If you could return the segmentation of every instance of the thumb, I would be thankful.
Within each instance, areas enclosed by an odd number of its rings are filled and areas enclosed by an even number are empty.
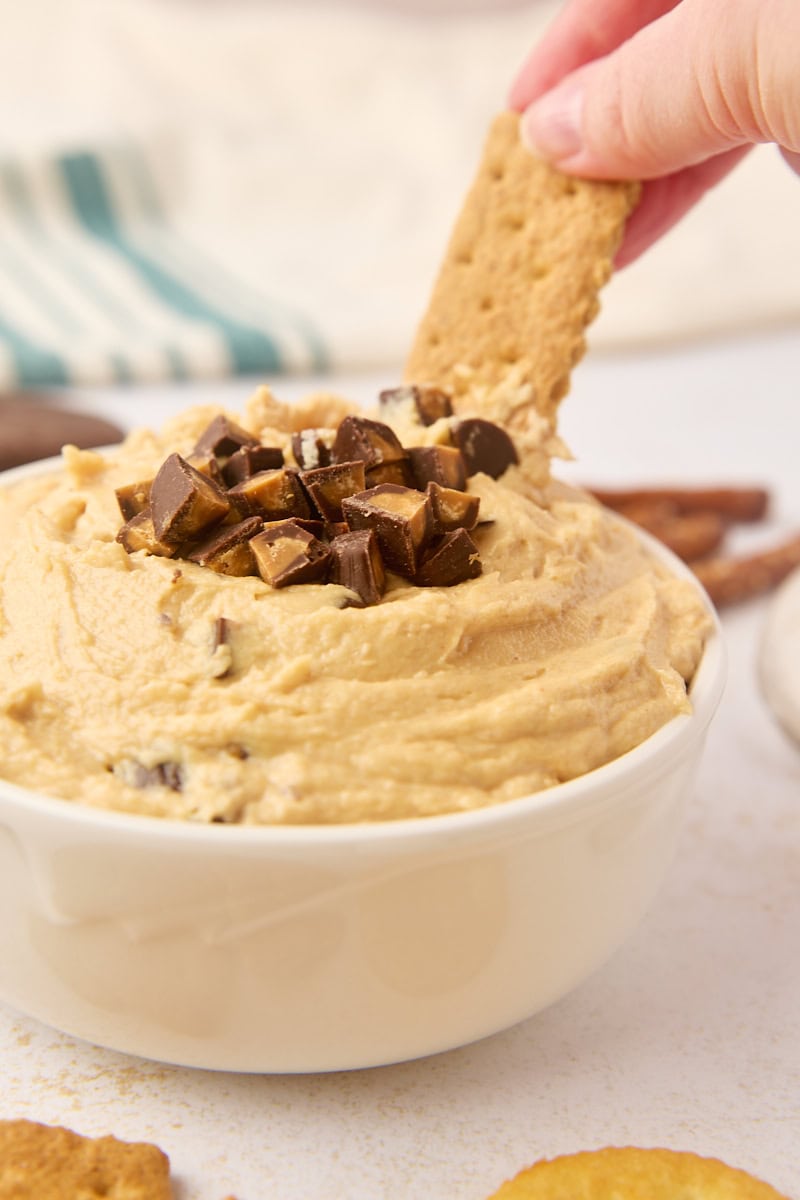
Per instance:
[[[774,141],[790,152],[800,152],[800,88],[794,50],[800,39],[800,3],[790,0],[698,0],[684,0],[670,12],[651,23],[610,54],[574,71],[527,109],[522,120],[523,137],[529,146],[567,171],[592,177],[657,178],[750,143]]]

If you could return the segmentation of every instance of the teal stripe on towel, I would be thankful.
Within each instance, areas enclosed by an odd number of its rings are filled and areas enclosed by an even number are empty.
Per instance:
[[[16,378],[20,385],[26,387],[38,387],[50,385],[67,385],[70,381],[64,361],[57,355],[33,342],[23,333],[9,323],[0,314],[0,339],[7,343],[14,363]]]
[[[149,166],[139,147],[134,143],[126,143],[114,149],[144,222],[152,229],[163,231],[172,249],[181,255],[184,261],[192,263],[191,274],[197,287],[212,279],[225,284],[229,293],[237,293],[250,304],[251,309],[263,310],[267,325],[275,314],[292,325],[307,347],[311,371],[322,374],[330,369],[330,358],[322,337],[310,320],[302,313],[276,301],[246,285],[207,253],[188,242],[170,222],[158,195]],[[183,265],[184,272],[190,269]],[[181,269],[180,262],[175,265]]]
[[[114,249],[140,276],[162,301],[184,316],[212,324],[218,328],[227,343],[233,367],[239,373],[279,372],[283,367],[275,343],[258,329],[231,319],[227,314],[206,302],[181,280],[165,270],[136,247],[121,229],[112,205],[98,157],[82,153],[62,157],[59,162],[75,212],[88,232]]]
[[[82,327],[44,280],[23,260],[19,257],[11,246],[0,246],[0,253],[3,259],[2,268],[20,291],[30,299],[41,314],[55,326],[63,336],[80,336],[83,332]]]
[[[71,284],[79,289],[85,301],[104,311],[115,321],[121,333],[128,329],[135,329],[139,335],[146,331],[136,315],[109,290],[74,252],[69,251],[52,238],[41,221],[25,175],[19,164],[4,160],[0,165],[0,183],[19,223],[19,228],[34,251],[49,259],[51,263]],[[108,360],[117,382],[130,383],[134,377],[124,355],[118,351],[109,351]],[[178,350],[168,345],[164,349],[174,377],[181,380],[186,378],[186,370]],[[56,383],[60,380],[40,381]]]

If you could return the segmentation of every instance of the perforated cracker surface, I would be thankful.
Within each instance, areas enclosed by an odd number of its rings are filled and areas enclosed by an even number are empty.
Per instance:
[[[511,372],[517,382],[533,384],[532,404],[539,414],[552,422],[558,402],[568,391],[570,371],[585,351],[584,329],[598,311],[598,292],[611,273],[613,255],[620,241],[626,219],[638,197],[638,184],[584,181],[565,176],[529,153],[520,141],[518,114],[506,112],[494,119],[477,175],[455,226],[432,296],[407,362],[405,377],[410,382],[432,382],[460,394],[467,375],[477,387],[495,387]],[[525,425],[526,414],[523,410],[509,419],[510,426]]]

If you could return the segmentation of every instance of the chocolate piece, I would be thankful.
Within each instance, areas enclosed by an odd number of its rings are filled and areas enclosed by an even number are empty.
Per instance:
[[[336,430],[312,428],[293,433],[291,442],[293,455],[299,467],[303,470],[311,470],[330,465],[332,449],[336,434]]]
[[[148,508],[137,514],[121,527],[115,539],[130,553],[143,550],[149,554],[161,557],[172,558],[176,553],[176,547],[161,541],[156,534],[153,523],[151,512]]]
[[[151,508],[154,528],[159,541],[174,545],[197,536],[221,521],[230,512],[230,503],[220,488],[178,454],[171,454],[160,467],[151,487]]]
[[[174,762],[168,762],[160,763],[152,767],[145,767],[142,763],[135,762],[130,765],[130,770],[125,772],[132,786],[143,788],[153,786],[164,786],[176,792],[181,792],[183,788],[183,772],[181,766]]]
[[[466,487],[467,477],[466,463],[461,451],[451,446],[437,445],[426,447],[415,447],[408,450],[410,465],[413,473],[415,484],[420,490],[424,490],[430,481],[434,481],[444,487],[463,491]]]
[[[406,458],[406,454],[398,438],[389,426],[377,421],[355,416],[348,416],[343,419],[338,428],[332,451],[332,462],[337,463],[350,462],[359,460],[363,461],[367,470],[380,464],[401,461]]]
[[[228,644],[229,640],[229,630],[231,623],[227,618],[221,616],[215,619],[212,642],[212,654],[220,647]]]
[[[254,516],[232,525],[226,526],[213,534],[191,550],[186,556],[190,561],[224,575],[241,577],[256,574],[256,565],[249,542],[263,527],[263,519]]]
[[[257,515],[267,520],[274,521],[294,517],[309,518],[312,514],[297,471],[290,468],[280,468],[260,472],[230,489],[227,496],[242,515]]]
[[[333,526],[321,520],[314,518],[291,518],[299,526],[320,540],[325,540],[328,536],[330,530]],[[271,524],[269,522],[264,524]]]
[[[177,555],[225,576],[258,575],[274,587],[324,580],[330,575],[359,597],[360,605],[376,604],[383,593],[387,568],[423,586],[447,585],[481,572],[480,561],[473,539],[457,536],[479,525],[480,498],[467,492],[467,475],[483,470],[497,478],[518,455],[504,430],[480,417],[451,421],[450,396],[433,386],[409,386],[380,393],[383,408],[412,405],[418,420],[427,425],[446,418],[454,445],[417,446],[406,451],[389,425],[354,415],[345,417],[337,430],[305,428],[291,437],[296,462],[320,464],[302,469],[285,465],[282,448],[263,446],[243,428],[222,414],[212,421],[187,459],[174,452],[165,460],[152,483],[140,482],[118,489],[117,499],[126,520],[117,538],[125,548],[168,557]],[[225,625],[221,618],[215,646],[215,652],[224,645]]]
[[[193,467],[206,477],[211,479],[215,484],[224,490],[226,487],[225,481],[218,461],[213,455],[192,453],[186,457],[186,461]]]
[[[379,392],[379,403],[381,408],[388,415],[393,413],[406,415],[426,426],[432,425],[439,419],[452,416],[453,410],[450,396],[445,392],[431,385],[407,385]]]
[[[243,446],[231,455],[222,469],[222,474],[225,484],[230,488],[250,478],[261,471],[281,468],[284,464],[284,457],[283,452],[280,448],[263,446]]]
[[[374,532],[368,528],[345,533],[335,537],[330,546],[331,552],[330,582],[342,585],[359,596],[360,604],[349,603],[353,607],[370,606],[379,603],[385,587],[385,570]]]
[[[331,557],[330,548],[292,520],[276,522],[267,526],[250,543],[260,577],[273,587],[278,588],[294,584],[324,581]]]
[[[471,531],[477,524],[480,506],[480,497],[460,490],[444,487],[432,480],[427,486],[426,492],[430,499],[436,533],[447,532],[461,527]]]
[[[413,581],[418,586],[425,587],[452,586],[480,575],[483,570],[478,549],[467,531],[460,527],[436,540],[427,551]]]
[[[230,456],[243,446],[258,446],[258,439],[248,432],[235,422],[226,416],[221,414],[213,419],[196,443],[193,453],[199,455],[210,455],[219,458],[225,458]]]
[[[500,426],[481,418],[471,418],[455,422],[452,427],[453,442],[464,455],[468,476],[483,472],[495,479],[500,477],[508,467],[518,462],[517,452],[509,436]]]
[[[166,762],[159,764],[158,768],[163,785],[174,791],[180,792],[183,788],[183,770],[179,764],[172,762]]]
[[[233,657],[230,645],[230,631],[232,624],[227,618],[219,616],[214,623],[211,644],[211,670],[213,678],[220,680],[229,676],[233,667]],[[255,573],[255,561],[250,551],[252,565]]]
[[[120,511],[124,519],[128,521],[146,509],[149,505],[152,480],[147,480],[123,486],[115,490],[115,494]]]
[[[340,463],[303,472],[300,477],[304,487],[321,516],[328,522],[342,522],[342,501],[345,497],[364,491],[366,486],[364,462],[358,461]]]
[[[370,489],[356,496],[345,498],[342,506],[345,517],[351,529],[372,529],[376,536],[381,554],[387,567],[410,578],[416,571],[421,551],[432,534],[433,524],[431,504],[427,495],[414,489],[388,484]]]
[[[371,488],[385,484],[391,484],[412,488],[416,486],[410,464],[407,458],[393,462],[381,463],[366,470],[366,487]]]

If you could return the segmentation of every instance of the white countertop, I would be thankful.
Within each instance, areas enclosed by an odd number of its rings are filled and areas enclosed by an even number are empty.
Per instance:
[[[178,1200],[269,1200],[482,1199],[535,1158],[611,1144],[657,1145],[714,1155],[761,1176],[788,1195],[800,1197],[800,753],[778,730],[757,691],[754,662],[767,604],[760,600],[724,614],[730,677],[696,785],[678,857],[647,919],[625,947],[592,979],[549,1010],[496,1037],[432,1059],[363,1072],[291,1077],[216,1074],[154,1064],[88,1046],[0,1006],[0,1116],[67,1124],[80,1132],[155,1141],[171,1156]],[[562,429],[579,460],[561,473],[584,482],[766,482],[775,492],[771,526],[742,540],[768,539],[800,527],[800,403],[797,395],[800,331],[748,340],[624,358],[591,356],[579,369],[563,414]],[[238,406],[250,390],[246,380],[163,391],[97,393],[91,402],[127,424],[148,423],[198,397]],[[393,378],[338,380],[333,388],[362,401]],[[307,381],[278,382],[277,393],[288,398],[308,390]]]

